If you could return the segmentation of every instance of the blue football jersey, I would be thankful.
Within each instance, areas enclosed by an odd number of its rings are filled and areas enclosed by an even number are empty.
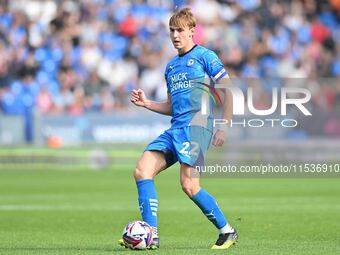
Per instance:
[[[216,54],[212,51],[200,45],[196,45],[189,51],[182,55],[177,55],[166,65],[165,76],[168,91],[171,95],[172,107],[172,113],[171,128],[179,128],[192,125],[198,125],[212,130],[212,115],[216,93],[212,93],[214,85],[216,82],[227,75],[227,73],[222,63]]]

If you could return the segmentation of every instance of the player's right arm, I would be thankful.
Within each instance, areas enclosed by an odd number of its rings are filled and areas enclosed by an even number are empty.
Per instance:
[[[137,106],[145,108],[158,113],[171,116],[172,114],[171,98],[169,92],[168,94],[168,98],[167,100],[162,102],[158,102],[147,99],[143,90],[141,89],[134,90],[131,91],[131,97],[130,101]]]

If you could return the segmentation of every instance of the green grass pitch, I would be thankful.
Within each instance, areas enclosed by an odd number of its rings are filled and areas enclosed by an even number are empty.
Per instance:
[[[137,204],[137,194],[132,175],[134,160],[127,164],[100,171],[85,169],[68,170],[42,169],[6,169],[0,170],[0,254],[119,254],[123,255],[134,254],[167,254],[171,255],[194,254],[224,254],[241,255],[258,254],[263,255],[290,254],[340,254],[340,179],[202,179],[202,186],[214,195],[230,222],[237,228],[240,237],[238,245],[224,251],[214,251],[209,249],[218,236],[213,226],[184,194],[180,188],[178,165],[160,174],[156,180],[159,199],[159,229],[161,240],[161,249],[157,251],[132,251],[118,246],[117,242],[126,223],[140,217]]]

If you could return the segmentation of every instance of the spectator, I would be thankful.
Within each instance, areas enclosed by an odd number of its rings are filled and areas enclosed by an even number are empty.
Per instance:
[[[262,88],[258,88],[259,94],[258,101],[270,97],[270,89],[280,83],[276,79],[291,77],[340,77],[339,33],[339,1],[334,0],[329,3],[318,1],[284,1],[278,2],[253,0],[231,1],[226,0],[176,1],[172,4],[168,1],[134,1],[130,2],[121,0],[83,1],[61,0],[55,2],[55,14],[48,19],[44,16],[28,16],[30,12],[6,1],[0,6],[0,102],[4,114],[22,114],[28,106],[30,111],[36,107],[42,114],[56,113],[79,114],[89,111],[111,111],[126,108],[128,103],[125,97],[132,88],[144,87],[153,98],[166,98],[163,76],[164,61],[175,53],[168,41],[167,18],[174,8],[187,4],[191,5],[199,18],[195,41],[211,48],[219,53],[231,76],[259,78],[270,78],[274,81],[264,83]],[[18,93],[26,95],[25,100],[17,99]]]

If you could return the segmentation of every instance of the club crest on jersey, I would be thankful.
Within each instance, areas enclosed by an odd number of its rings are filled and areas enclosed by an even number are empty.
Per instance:
[[[187,66],[192,66],[194,63],[194,59],[189,59],[187,62]]]

